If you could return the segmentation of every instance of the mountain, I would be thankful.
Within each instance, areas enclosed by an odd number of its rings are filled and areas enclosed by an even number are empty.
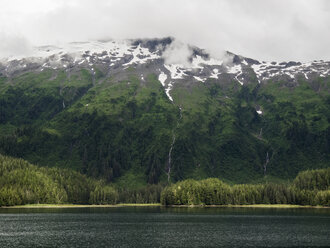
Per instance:
[[[239,183],[254,182],[266,178],[291,179],[300,171],[312,168],[325,168],[330,166],[330,62],[314,61],[310,63],[290,62],[263,62],[226,52],[221,59],[214,58],[205,51],[193,46],[181,46],[172,38],[165,39],[115,40],[71,43],[61,47],[49,46],[35,48],[33,56],[2,59],[0,63],[0,153],[25,159],[37,165],[75,169],[85,174],[122,185],[134,187],[148,183],[173,182],[189,178],[201,179],[211,177],[217,177],[228,182]],[[183,59],[181,50],[189,51],[187,60]]]

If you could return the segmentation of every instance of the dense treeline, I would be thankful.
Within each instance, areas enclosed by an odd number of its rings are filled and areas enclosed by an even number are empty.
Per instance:
[[[316,170],[309,170],[300,172],[293,182],[294,186],[302,190],[329,190],[330,184],[330,168],[326,168],[328,169]]]
[[[135,189],[118,189],[119,198],[119,202],[122,203],[159,203],[162,190],[164,189],[164,185],[160,184],[155,184],[153,185],[147,185],[146,187]]]
[[[237,205],[252,204],[287,204],[310,205],[317,205],[330,206],[330,168],[326,169],[306,171],[302,172],[297,176],[292,185],[276,184],[269,183],[265,184],[251,185],[246,184],[230,186],[215,178],[198,181],[189,179],[169,186],[164,189],[161,196],[161,203],[164,205],[224,205],[233,204]]]
[[[40,167],[31,164],[21,159],[17,159],[0,155],[0,206],[5,206],[42,203],[53,204],[65,203],[82,204],[105,204],[128,203],[161,203],[165,205],[222,205],[233,204],[237,205],[250,204],[289,204],[330,206],[330,169],[312,170],[301,172],[290,185],[268,183],[255,185],[241,184],[231,186],[216,178],[211,178],[199,181],[190,179],[167,186],[161,184],[155,185],[148,185],[142,188],[126,189],[107,184],[104,180],[93,179],[73,170],[56,168]]]
[[[51,203],[98,204],[115,204],[118,200],[118,192],[112,187],[107,185],[102,181],[89,178],[75,171],[67,169],[52,168],[38,167],[27,162],[21,159],[16,159],[0,155],[0,206],[18,205],[40,203]]]
[[[134,189],[117,188],[108,184],[103,180],[98,180],[90,178],[78,172],[68,169],[41,167],[33,165],[24,160],[0,155],[0,206],[7,206],[29,204],[40,204],[44,203],[51,204],[69,203],[76,204],[105,204],[128,203],[159,203],[161,191],[165,187],[162,185],[148,185],[142,188]]]

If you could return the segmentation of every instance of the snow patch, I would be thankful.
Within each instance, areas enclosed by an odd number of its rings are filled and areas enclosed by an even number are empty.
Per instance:
[[[212,74],[211,73],[210,78],[218,79],[219,71],[218,69],[213,69]]]
[[[235,74],[235,78],[241,85],[245,84],[238,78],[242,73],[242,69],[241,65],[235,65],[231,67],[227,66],[227,73],[234,74]]]
[[[165,86],[165,82],[167,78],[167,76],[162,70],[161,73],[159,75],[158,79],[161,83],[163,87]]]
[[[173,82],[170,82],[165,90],[167,97],[168,95],[169,100],[173,102],[173,99],[171,95],[170,94],[171,89],[172,91],[173,86]]]
[[[147,48],[142,48],[139,44],[139,46],[134,49],[135,50],[129,49],[130,52],[131,50],[131,55],[133,55],[133,59],[124,65],[140,64],[144,64],[145,63],[149,60],[157,59],[161,57],[155,53],[151,53]]]
[[[175,64],[172,64],[168,65],[164,65],[164,66],[171,74],[171,78],[174,79],[183,79],[184,75],[185,77],[186,75],[183,70],[183,66],[181,65]]]
[[[234,74],[241,73],[242,71],[241,65],[235,65],[231,67],[227,66],[227,73]]]
[[[205,79],[200,78],[202,77],[195,76],[194,77],[197,81],[204,82],[207,80]]]
[[[165,82],[167,79],[167,75],[162,71],[160,71],[160,73],[158,77],[158,79],[164,88],[165,90],[165,92],[170,101],[173,102],[173,99],[171,95],[170,96],[170,91],[172,90],[174,82],[169,82],[166,86]]]
[[[306,79],[308,80],[309,79],[307,73],[303,73]]]
[[[290,77],[291,79],[295,79],[298,74],[303,74],[308,81],[309,79],[308,73],[309,74],[312,72],[318,73],[322,77],[326,76],[329,71],[330,62],[318,61],[306,63],[301,63],[291,64],[283,62],[283,63],[266,62],[262,62],[259,64],[255,64],[251,66],[257,76],[259,83],[261,78],[262,80],[273,78],[271,77],[286,75]]]
[[[220,66],[223,65],[223,60],[218,60],[213,58],[207,59],[202,58],[201,56],[197,55],[197,56],[193,58],[192,63],[192,68],[203,68],[202,64],[203,65],[208,65],[213,66],[211,65],[216,65]]]

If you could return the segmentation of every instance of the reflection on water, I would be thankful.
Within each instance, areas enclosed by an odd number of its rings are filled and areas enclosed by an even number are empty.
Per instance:
[[[62,208],[40,209],[0,209],[0,247],[250,247],[330,247],[330,209],[271,209],[229,208],[174,208],[152,207],[123,207],[119,208]]]

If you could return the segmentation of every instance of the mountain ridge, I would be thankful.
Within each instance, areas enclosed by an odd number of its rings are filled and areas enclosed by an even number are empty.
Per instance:
[[[120,43],[105,41],[71,44],[81,51],[68,54],[59,49],[55,54],[46,46],[41,52],[44,56],[38,58],[2,61],[0,65],[0,135],[0,152],[13,156],[25,158],[34,163],[64,167],[71,167],[95,177],[103,177],[109,181],[132,181],[154,183],[165,181],[176,181],[188,178],[205,178],[213,175],[234,182],[248,182],[258,180],[266,175],[282,178],[292,178],[303,169],[329,167],[329,125],[330,83],[329,76],[330,62],[318,61],[309,63],[291,62],[261,62],[227,52],[222,60],[213,58],[202,49],[175,43],[173,37],[164,39],[124,41]],[[183,63],[168,63],[168,56],[184,57]],[[86,44],[94,49],[86,50]]]
[[[38,66],[40,70],[47,68],[57,69],[57,65],[65,68],[80,65],[86,66],[94,64],[106,64],[110,66],[119,65],[144,64],[149,60],[164,59],[163,54],[169,46],[175,43],[175,39],[170,37],[169,38],[157,39],[117,40],[108,40],[88,42],[74,42],[68,43],[61,47],[51,46],[47,46],[35,47],[32,55],[26,57],[22,56],[15,56],[0,59],[1,67],[1,73],[5,75],[9,75],[17,70],[23,69],[28,70],[30,69],[35,70]],[[294,61],[282,62],[271,62],[259,61],[229,52],[225,52],[221,59],[216,59],[204,50],[197,47],[188,45],[183,43],[178,43],[182,46],[187,46],[191,53],[186,59],[190,61],[188,66],[177,63],[177,69],[201,69],[201,64],[228,67],[223,71],[234,75],[240,70],[234,66],[239,64],[247,66],[251,66],[255,73],[259,77],[264,76],[266,80],[279,74],[285,74],[289,76],[293,79],[296,75],[290,74],[290,70],[300,73],[308,80],[308,74],[314,72],[319,73],[321,77],[326,77],[329,73],[330,61],[321,60],[304,63]],[[284,73],[278,73],[281,68]]]

